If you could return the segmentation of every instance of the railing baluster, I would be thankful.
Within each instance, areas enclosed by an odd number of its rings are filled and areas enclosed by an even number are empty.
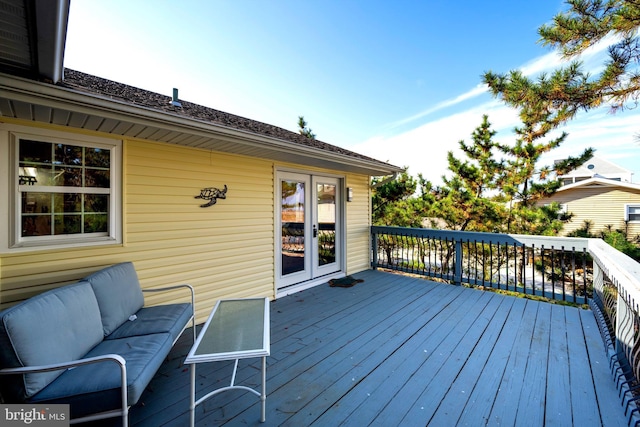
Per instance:
[[[566,270],[565,269],[565,259],[564,254],[565,256],[564,246],[561,246],[560,262],[561,264],[561,274],[560,278],[562,285],[562,301],[566,301],[565,277]]]
[[[535,254],[536,256],[535,249],[535,245],[532,245],[531,250],[531,268],[532,288],[532,295],[536,295],[536,288],[535,283],[536,285],[535,274]]]
[[[583,291],[584,293],[585,301],[586,303],[588,297],[587,286],[587,268],[586,264],[587,258],[586,248],[583,249],[583,254],[582,261],[583,261],[582,265],[583,275]]]
[[[478,242],[474,240],[473,242],[474,254],[474,273],[473,275],[474,283],[477,287],[478,281]]]
[[[540,270],[542,270],[542,296],[546,296],[547,290],[546,290],[544,281],[545,277],[544,272],[545,274],[544,259],[544,245],[542,245],[540,254]]]
[[[584,303],[591,295],[587,247],[587,239],[549,238],[542,236],[517,236],[500,234],[373,226],[371,236],[372,257],[371,268],[387,268],[451,281],[455,283],[468,283],[472,285],[502,289],[578,303]],[[582,275],[577,271],[582,265]],[[577,256],[582,257],[582,262],[578,262]],[[526,266],[531,263],[531,270]],[[549,246],[544,242],[552,242]]]
[[[524,291],[525,296],[527,293],[527,247],[523,245],[522,250],[522,259],[520,262],[520,268],[522,271],[522,288]]]
[[[492,288],[493,286],[493,282],[494,272],[493,268],[494,264],[493,253],[493,244],[489,243],[489,253],[490,263],[489,282],[491,286]]]
[[[496,264],[496,273],[498,276],[498,289],[500,289],[502,281],[502,272],[501,274],[500,270],[502,267],[502,259],[500,255],[500,246],[499,242],[496,246],[498,250],[498,261]]]
[[[576,280],[576,270],[575,255],[576,257],[575,247],[572,247],[571,265],[572,277],[572,286],[573,302],[576,303],[577,301]]]
[[[506,242],[505,245],[505,253],[506,257],[505,266],[505,289],[509,290],[508,289],[509,281],[509,246]]]
[[[552,299],[555,299],[556,283],[555,265],[556,251],[554,246],[552,246],[551,249],[551,270],[552,292]]]

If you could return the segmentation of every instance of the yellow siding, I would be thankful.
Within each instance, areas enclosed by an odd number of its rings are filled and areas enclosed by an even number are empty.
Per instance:
[[[368,177],[359,175],[348,175],[346,178],[346,187],[351,187],[353,190],[353,201],[346,203],[347,255],[347,274],[352,274],[370,268],[370,241],[371,209],[370,205],[371,199],[370,186]]]
[[[592,221],[592,232],[596,233],[603,230],[606,226],[610,225],[615,229],[625,230],[625,204],[634,203],[640,203],[640,191],[634,191],[629,189],[611,188],[594,188],[580,188],[558,192],[543,202],[545,203],[556,202],[567,205],[568,212],[573,213],[573,218],[563,227],[563,234],[567,234],[583,226],[585,220]],[[632,222],[628,226],[628,235],[631,239],[640,233],[640,223]]]
[[[146,141],[125,140],[123,165],[124,245],[2,255],[2,306],[78,279],[102,267],[124,261],[133,261],[144,289],[188,282],[195,287],[197,315],[199,322],[204,320],[217,299],[224,297],[274,296],[273,195],[272,162],[253,158],[217,153]],[[227,198],[208,208],[199,208],[205,201],[193,198],[205,187],[221,187],[228,185]],[[184,294],[176,291],[168,294],[150,294],[146,296],[148,304],[163,303]]]
[[[274,272],[274,175],[277,168],[283,167],[307,170],[295,165],[278,164],[268,160],[188,148],[169,144],[138,140],[123,140],[123,245],[114,245],[0,254],[0,309],[46,290],[72,282],[106,266],[125,261],[133,261],[144,289],[184,283],[195,286],[196,296],[197,322],[204,321],[217,300],[221,298],[256,296],[275,297]],[[369,268],[369,252],[370,198],[369,177],[311,168],[313,172],[345,177],[345,185],[354,189],[354,201],[347,204],[346,263],[349,274]],[[204,187],[222,187],[227,184],[227,198],[207,208],[199,208],[206,201],[194,198]],[[185,292],[176,291],[165,294],[146,294],[147,304],[156,304],[185,299]]]

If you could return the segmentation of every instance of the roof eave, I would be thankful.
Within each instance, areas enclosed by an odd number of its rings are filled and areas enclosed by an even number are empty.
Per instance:
[[[375,176],[390,175],[403,169],[387,163],[369,160],[298,144],[276,138],[244,131],[205,121],[181,116],[92,94],[88,94],[67,88],[63,88],[18,77],[0,74],[0,88],[2,92],[1,98],[6,98],[32,105],[38,105],[53,109],[57,109],[90,115],[98,113],[102,117],[115,120],[122,120],[139,125],[181,132],[191,135],[198,135],[212,140],[233,142],[248,148],[253,147],[271,153],[273,159],[278,159],[279,155],[292,157],[292,148],[300,164],[319,165],[330,168]],[[11,116],[2,111],[4,104],[0,104],[0,116]],[[209,148],[205,142],[199,148]],[[215,150],[212,142],[211,149]]]
[[[619,187],[628,189],[633,190],[640,191],[640,186],[639,184],[617,181],[608,179],[596,178],[591,178],[589,179],[566,185],[560,187],[557,192],[567,191],[578,188],[587,187],[591,186],[593,184],[597,184],[597,187],[604,188],[612,188]]]

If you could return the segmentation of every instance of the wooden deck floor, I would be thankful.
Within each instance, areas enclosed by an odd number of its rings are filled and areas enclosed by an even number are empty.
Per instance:
[[[197,407],[197,426],[267,425],[314,426],[397,426],[478,426],[483,425],[522,426],[611,426],[626,425],[604,354],[603,345],[591,311],[533,301],[376,271],[367,271],[355,276],[365,280],[352,288],[334,288],[324,285],[271,302],[271,355],[268,359],[267,378],[267,422],[261,425],[259,400],[254,394],[232,391],[218,395]],[[182,363],[190,345],[185,333],[130,415],[132,426],[188,426],[189,371]],[[198,366],[198,387],[199,391],[228,384],[232,369],[231,363],[219,362]],[[259,359],[241,361],[236,383],[258,387]]]

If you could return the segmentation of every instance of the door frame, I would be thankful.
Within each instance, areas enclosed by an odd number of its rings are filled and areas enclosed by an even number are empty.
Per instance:
[[[345,176],[317,171],[293,169],[275,169],[274,192],[274,255],[275,259],[274,268],[274,290],[277,298],[322,284],[333,278],[344,277],[346,273],[346,189],[345,185],[346,181]],[[292,283],[282,284],[284,280],[282,273],[282,257],[281,222],[282,218],[281,213],[282,203],[280,191],[280,182],[289,176],[293,178],[308,177],[308,181],[311,191],[305,191],[305,206],[309,206],[309,210],[315,210],[315,203],[311,198],[315,193],[315,178],[328,178],[337,181],[336,231],[338,235],[336,243],[336,271],[314,277],[312,274],[313,268],[311,260],[315,258],[310,251],[305,260],[309,270],[309,278],[300,274],[300,280]],[[312,224],[318,221],[314,212],[308,222],[305,212],[305,228],[306,236],[310,236],[312,232]],[[317,252],[316,239],[312,237],[312,245]]]

